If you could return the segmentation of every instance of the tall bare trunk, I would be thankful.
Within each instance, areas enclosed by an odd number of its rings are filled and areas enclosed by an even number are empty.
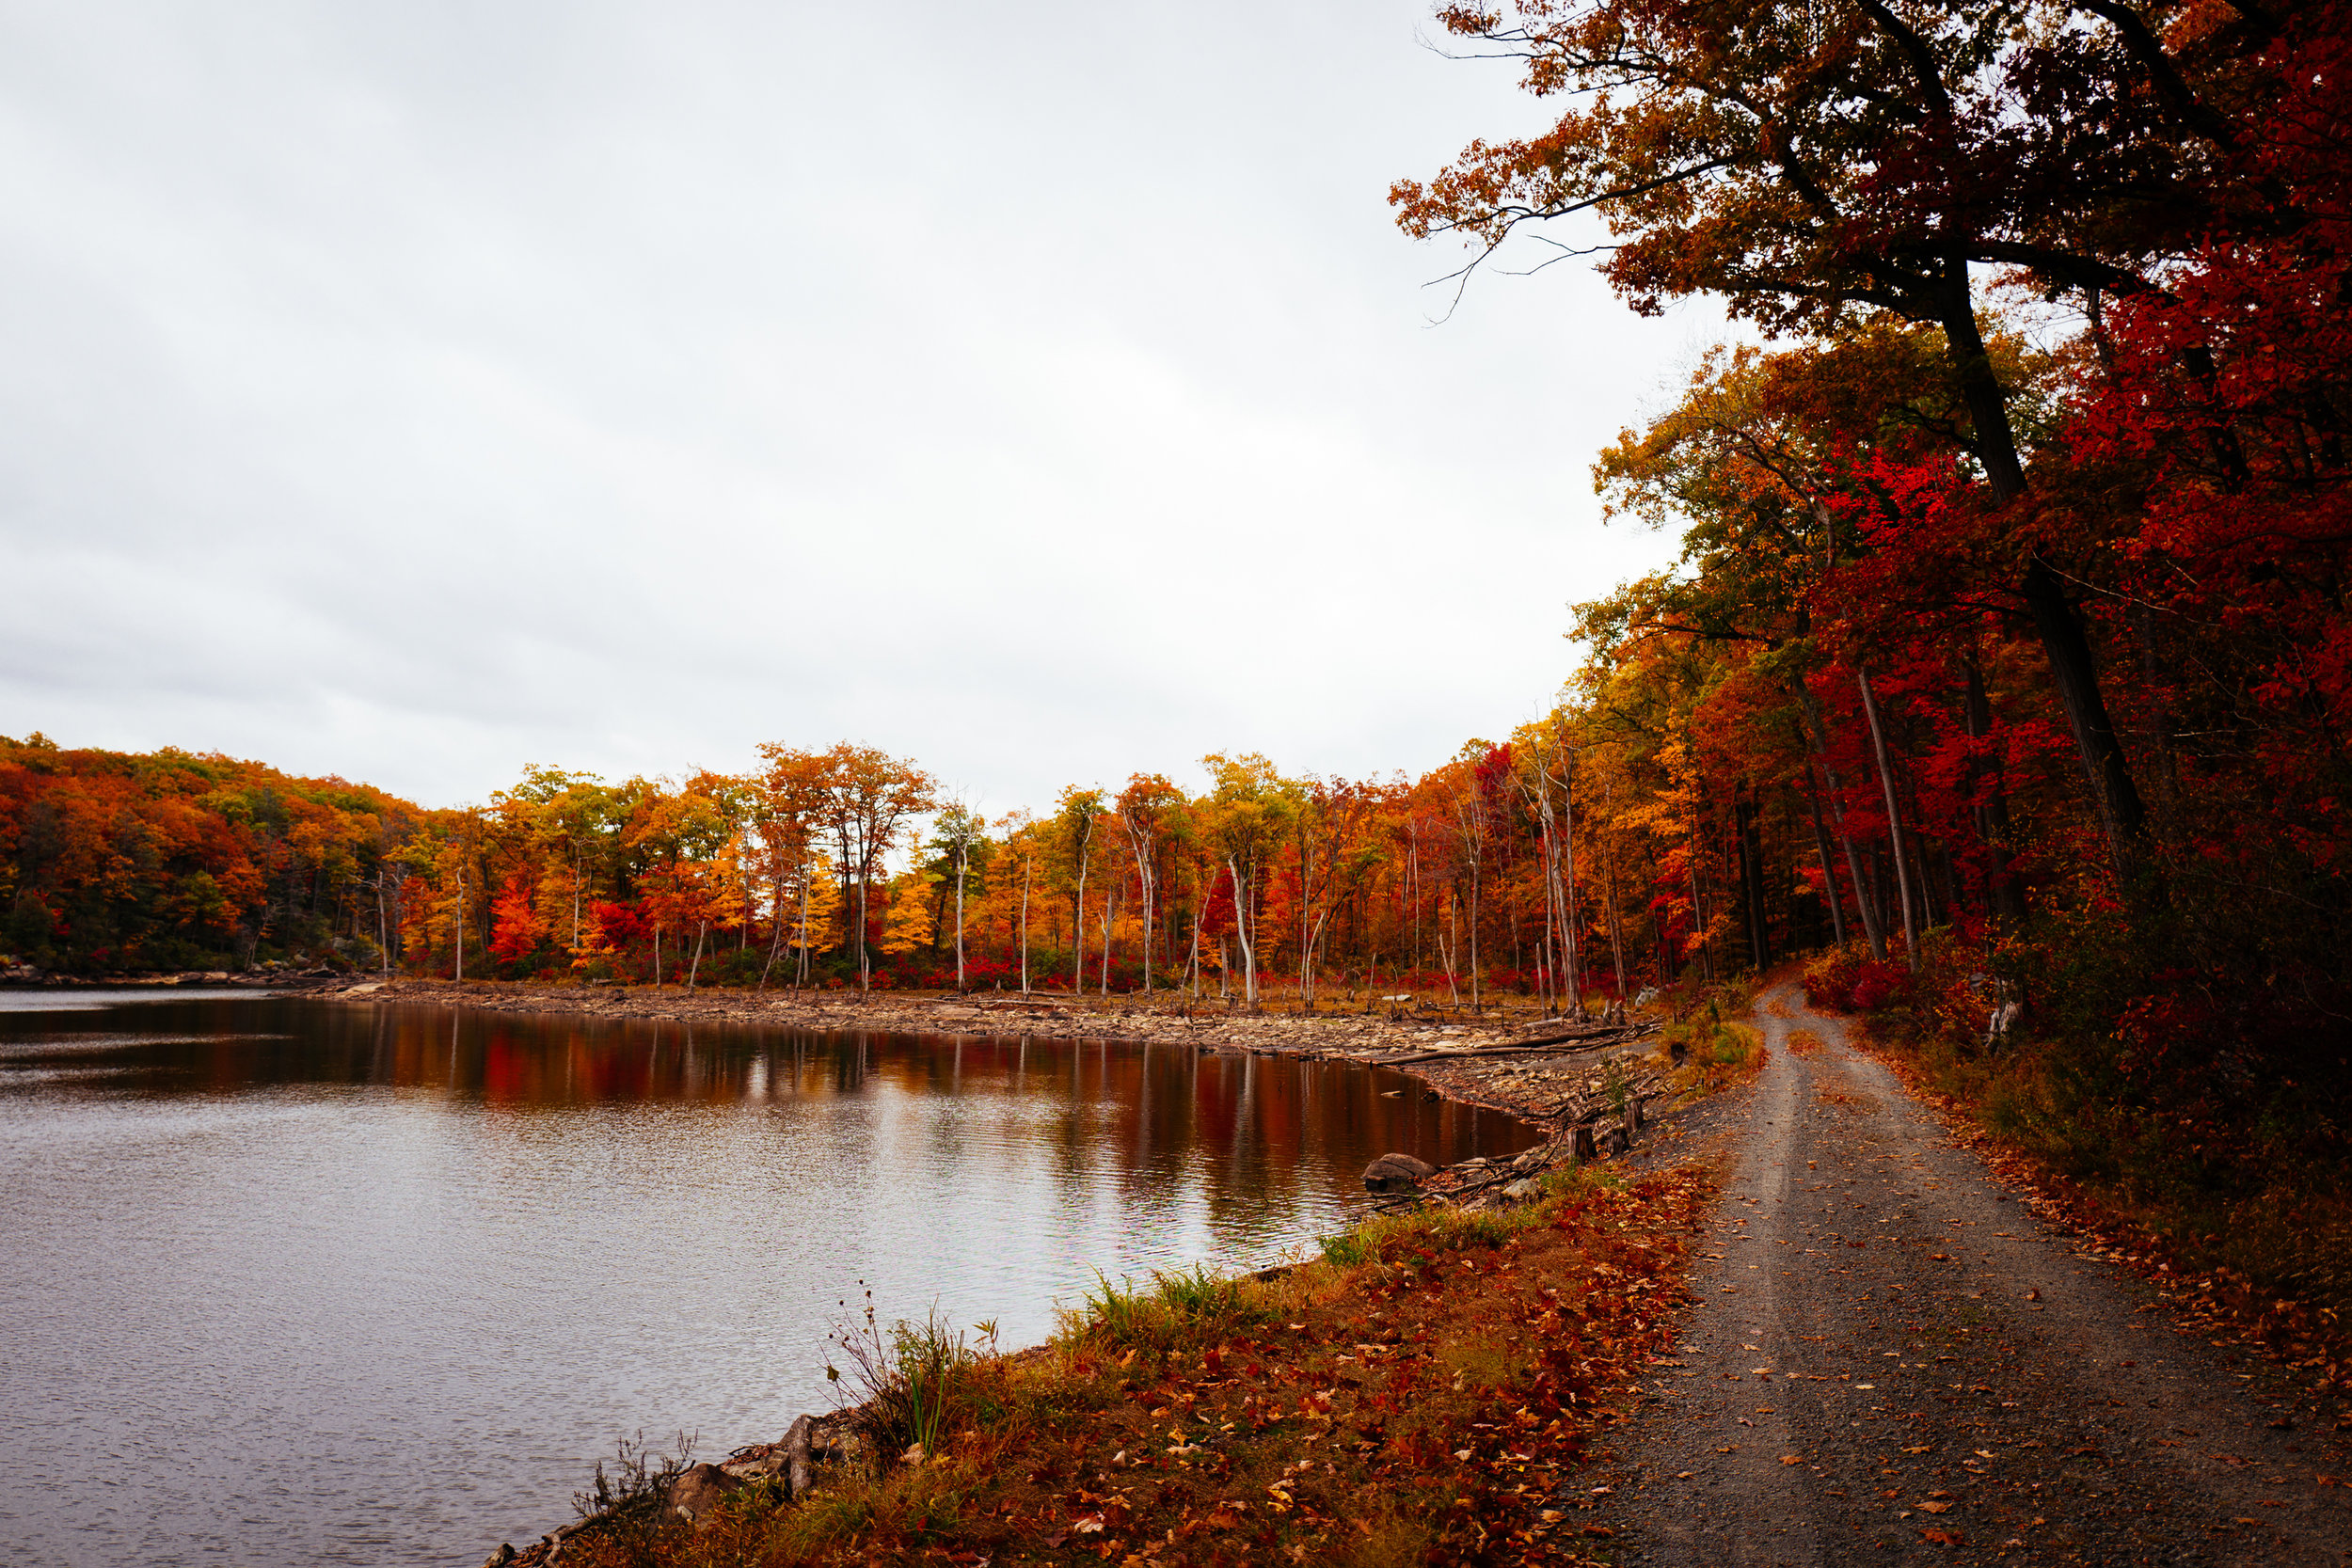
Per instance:
[[[1908,967],[1915,974],[1919,966],[1917,931],[1914,917],[1909,860],[1883,726],[1866,668],[1857,666],[1856,677],[1872,738],[1874,753],[1887,813],[1891,847],[1902,911]]]
[[[1022,993],[1027,995],[1031,989],[1029,970],[1029,941],[1027,917],[1034,862],[1025,857],[1023,892],[1020,911],[1020,938]]]
[[[1115,885],[1104,900],[1101,920],[1103,939],[1103,947],[1099,973],[1098,994],[1107,998],[1112,958],[1113,931],[1120,889]]]
[[[1834,942],[1841,948],[1846,941],[1842,906],[1823,817],[1820,793],[1816,783],[1809,756],[1806,770],[1807,796],[1823,880],[1823,895],[1828,904]]]
[[[1078,865],[1073,915],[1073,994],[1083,996],[1084,991],[1084,919],[1085,898],[1089,859],[1089,849],[1082,847]]]
[[[957,983],[959,993],[968,990],[966,975],[964,895],[968,863],[968,847],[961,838],[969,832],[968,828],[959,830],[956,895],[956,922]]]
[[[1234,857],[1228,855],[1228,870],[1233,878],[1236,936],[1244,958],[1245,977],[1245,1005],[1254,1009],[1257,1000],[1255,982],[1255,942],[1250,927],[1248,892]]]
[[[1802,714],[1811,721],[1807,733],[1824,779],[1832,818],[1846,859],[1860,919],[1875,961],[1884,962],[1887,953],[1883,925],[1862,869],[1860,856],[1846,826],[1839,783],[1828,757],[1826,722],[1811,691],[1800,681],[1797,688]]]

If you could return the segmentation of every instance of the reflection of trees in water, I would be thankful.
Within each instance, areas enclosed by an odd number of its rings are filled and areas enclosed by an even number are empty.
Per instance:
[[[517,1016],[275,1000],[164,1005],[141,1010],[141,1023],[184,1038],[109,1055],[116,1064],[158,1069],[157,1086],[228,1089],[262,1084],[343,1084],[430,1091],[520,1112],[643,1101],[714,1105],[895,1099],[914,1142],[892,1141],[900,1170],[1043,1181],[1076,1212],[1112,1205],[1132,1227],[1199,1232],[1222,1244],[1263,1236],[1270,1215],[1328,1201],[1367,1160],[1394,1148],[1438,1163],[1525,1148],[1533,1133],[1497,1115],[1427,1101],[1419,1081],[1350,1064],[1200,1052],[1186,1044],[1117,1045],[1099,1040],[800,1033],[655,1021]],[[119,1027],[107,1014],[43,1018],[47,1038]]]

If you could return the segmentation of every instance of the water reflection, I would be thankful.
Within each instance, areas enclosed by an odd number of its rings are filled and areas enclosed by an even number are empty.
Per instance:
[[[1428,1101],[1409,1079],[1351,1068],[1094,1042],[843,1035],[483,1015],[280,999],[152,1000],[133,1007],[0,1014],[0,1196],[11,1220],[0,1259],[0,1402],[22,1430],[0,1458],[0,1541],[10,1562],[465,1562],[515,1532],[553,1523],[587,1465],[621,1433],[700,1430],[707,1450],[771,1433],[800,1409],[823,1406],[823,1334],[865,1280],[883,1313],[998,1319],[1011,1343],[1047,1333],[1052,1305],[1093,1279],[1205,1258],[1249,1263],[1341,1222],[1363,1164],[1391,1148],[1439,1161],[1522,1148],[1531,1134],[1502,1118]]]

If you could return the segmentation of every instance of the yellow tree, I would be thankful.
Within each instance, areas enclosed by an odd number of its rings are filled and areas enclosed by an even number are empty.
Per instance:
[[[913,762],[892,757],[877,749],[842,742],[820,753],[798,750],[776,743],[763,743],[759,749],[768,765],[767,781],[784,780],[806,800],[809,816],[832,841],[844,887],[844,904],[854,902],[855,913],[850,943],[856,955],[861,989],[870,989],[870,893],[903,832],[914,818],[935,806],[935,781]]]

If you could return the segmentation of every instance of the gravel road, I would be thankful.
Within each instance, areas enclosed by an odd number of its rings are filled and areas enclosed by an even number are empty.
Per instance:
[[[1949,1139],[1884,1067],[1850,1046],[1840,1021],[1805,1012],[1800,992],[1783,988],[1758,1005],[1771,1059],[1733,1129],[1733,1172],[1692,1285],[1700,1297],[1677,1364],[1660,1366],[1619,1457],[1579,1478],[1576,1518],[1593,1550],[1618,1562],[1790,1564],[1979,1560],[2117,1563],[2339,1563],[2352,1560],[2352,1484],[2339,1439],[2293,1425],[2268,1370],[2187,1335],[2144,1286],[2037,1223],[2029,1206]]]

